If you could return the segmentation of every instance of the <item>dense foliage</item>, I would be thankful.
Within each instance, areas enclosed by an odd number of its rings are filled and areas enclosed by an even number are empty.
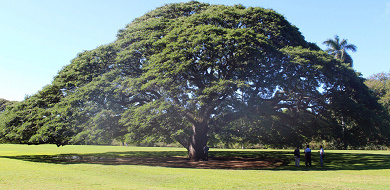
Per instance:
[[[388,73],[387,73],[381,72],[383,73],[378,73],[371,76],[365,81],[365,84],[374,92],[374,96],[378,97],[379,99],[379,103],[387,109],[388,113],[390,113],[390,72]]]
[[[254,7],[212,5],[195,2],[171,4],[156,9],[136,19],[119,32],[115,42],[81,53],[68,65],[61,70],[52,83],[25,101],[12,105],[0,117],[0,135],[3,141],[36,144],[44,143],[67,144],[109,144],[113,138],[131,143],[177,142],[187,148],[191,159],[198,160],[203,156],[202,148],[209,142],[238,142],[295,145],[319,139],[335,142],[338,146],[361,145],[374,140],[378,143],[386,143],[389,127],[383,124],[381,117],[383,110],[360,78],[351,67],[318,48],[315,44],[306,42],[297,27],[293,26],[281,15],[271,10]]]
[[[5,111],[6,107],[16,102],[17,101],[11,101],[4,99],[0,98],[0,115],[1,113],[1,112]]]

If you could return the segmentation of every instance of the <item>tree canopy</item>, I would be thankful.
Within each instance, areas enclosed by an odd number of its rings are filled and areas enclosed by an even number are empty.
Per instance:
[[[378,99],[379,97],[379,103],[381,103],[387,110],[390,114],[390,72],[387,73],[383,72],[382,73],[378,73],[371,76],[365,81],[365,83],[374,93],[374,97],[375,95]]]
[[[116,138],[130,143],[177,142],[188,149],[190,159],[199,160],[203,155],[202,149],[207,143],[236,141],[256,143],[295,145],[317,139],[333,141],[339,144],[360,145],[375,140],[382,143],[387,142],[386,126],[381,121],[381,107],[361,79],[349,65],[334,58],[314,44],[306,41],[296,26],[292,25],[281,15],[272,10],[255,7],[212,5],[193,1],[188,3],[169,4],[154,10],[136,19],[118,32],[116,41],[89,51],[82,52],[58,73],[53,82],[34,95],[22,102],[13,105],[0,116],[0,135],[3,141],[34,144],[47,143],[64,144],[105,144]]]
[[[5,110],[7,106],[12,104],[16,102],[17,101],[11,101],[4,99],[0,98],[0,113],[4,111],[5,111]]]

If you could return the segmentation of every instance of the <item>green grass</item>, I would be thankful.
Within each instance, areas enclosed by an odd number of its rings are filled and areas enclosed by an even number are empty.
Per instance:
[[[177,148],[153,148],[109,146],[71,146],[57,147],[53,145],[43,145],[35,146],[2,144],[0,148],[0,189],[314,189],[390,189],[390,151],[350,151],[326,150],[325,167],[319,167],[317,155],[313,156],[313,167],[309,168],[303,167],[298,168],[294,167],[294,162],[291,150],[231,150],[211,149],[211,155],[217,157],[235,156],[244,157],[255,157],[263,159],[276,159],[282,162],[282,166],[270,169],[242,170],[200,169],[159,167],[135,165],[115,165],[105,164],[53,162],[53,158],[77,156],[120,157],[129,157],[133,156],[142,157],[179,156],[187,155],[185,149]]]

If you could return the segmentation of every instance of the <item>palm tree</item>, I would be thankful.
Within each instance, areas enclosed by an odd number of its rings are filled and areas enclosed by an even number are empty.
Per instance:
[[[345,63],[349,63],[352,68],[353,65],[353,61],[350,55],[345,51],[350,50],[353,52],[354,52],[358,49],[357,48],[356,46],[352,44],[348,44],[346,39],[340,40],[338,35],[335,35],[334,39],[328,39],[322,43],[326,45],[327,45],[328,49],[326,50],[329,54],[334,55],[335,58],[340,60],[344,62]]]

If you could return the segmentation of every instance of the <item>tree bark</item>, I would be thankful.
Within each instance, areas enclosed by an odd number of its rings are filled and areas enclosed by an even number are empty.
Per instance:
[[[207,136],[208,128],[206,125],[202,124],[200,125],[193,125],[193,133],[191,137],[190,138],[188,149],[188,155],[191,161],[198,161],[205,158],[205,155],[203,149],[207,144],[208,138]]]

